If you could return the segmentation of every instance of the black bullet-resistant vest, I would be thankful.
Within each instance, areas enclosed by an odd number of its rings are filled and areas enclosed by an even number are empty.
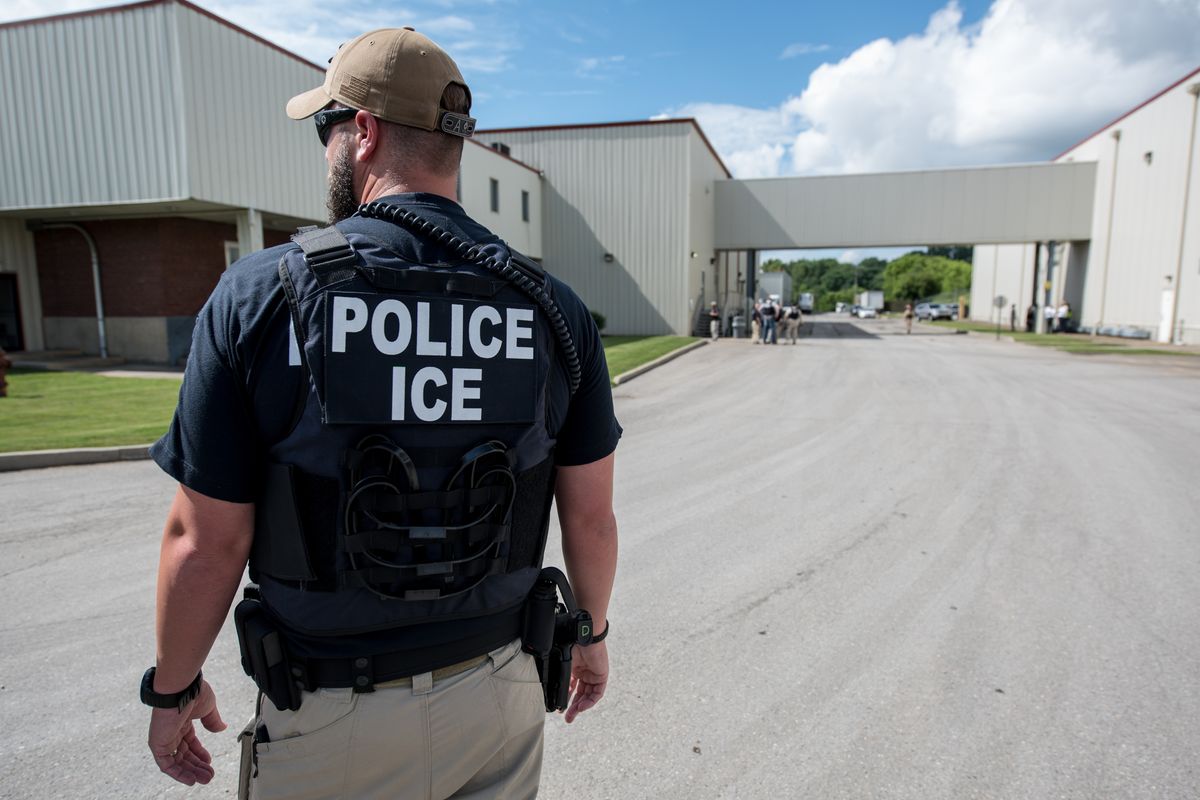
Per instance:
[[[557,339],[538,303],[509,280],[472,262],[426,265],[407,260],[369,237],[384,222],[353,218],[334,228],[294,236],[302,245],[285,253],[278,268],[291,311],[293,355],[310,377],[291,432],[269,448],[270,463],[258,509],[250,566],[267,608],[287,627],[308,636],[345,636],[425,624],[519,613],[541,565],[554,485],[553,440],[547,428],[547,392]],[[549,288],[537,265],[514,254],[527,277]],[[480,249],[507,260],[503,245],[491,244]]]

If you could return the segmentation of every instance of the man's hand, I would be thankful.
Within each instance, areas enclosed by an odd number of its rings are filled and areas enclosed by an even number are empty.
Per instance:
[[[565,722],[570,723],[581,713],[593,707],[603,697],[609,676],[609,666],[606,643],[601,642],[592,645],[575,647],[572,659],[572,673],[570,681],[571,700],[565,713]]]
[[[214,732],[224,731],[227,727],[217,710],[215,694],[207,681],[202,681],[199,696],[181,712],[171,709],[152,708],[148,740],[149,748],[160,770],[172,778],[186,785],[207,784],[214,775],[210,754],[202,745],[194,728],[193,720],[199,719],[207,730]]]

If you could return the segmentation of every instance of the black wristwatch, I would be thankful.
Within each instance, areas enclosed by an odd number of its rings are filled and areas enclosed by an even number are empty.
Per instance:
[[[172,708],[180,712],[197,697],[200,692],[202,680],[202,672],[198,672],[194,680],[181,692],[166,694],[156,692],[153,688],[153,683],[157,667],[152,666],[145,672],[141,684],[140,693],[141,703],[156,708]]]
[[[593,635],[588,643],[589,644],[595,644],[603,641],[608,635],[610,626],[606,618],[606,626],[603,632],[597,635]]]

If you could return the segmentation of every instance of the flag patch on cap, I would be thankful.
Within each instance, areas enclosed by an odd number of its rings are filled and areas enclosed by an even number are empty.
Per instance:
[[[341,92],[352,105],[361,105],[367,102],[370,90],[369,83],[355,76],[346,76],[341,83]]]

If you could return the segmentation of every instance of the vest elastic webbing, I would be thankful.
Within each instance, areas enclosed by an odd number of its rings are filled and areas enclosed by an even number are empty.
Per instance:
[[[337,552],[358,553],[395,551],[397,562],[420,555],[434,564],[461,559],[489,542],[504,541],[503,558],[496,560],[503,571],[541,564],[553,496],[554,458],[549,459],[515,476],[516,490],[501,486],[452,489],[448,491],[374,495],[362,509],[377,513],[478,509],[511,501],[512,508],[508,525],[483,520],[452,531],[452,525],[416,524],[395,528],[361,529],[352,534],[336,536],[337,510],[341,503],[341,490],[336,482],[284,464],[271,464],[257,509],[256,531],[251,552],[251,571],[312,591],[335,591],[341,582],[334,567]],[[362,569],[397,570],[364,561]],[[424,552],[402,551],[419,545],[426,548]],[[439,530],[446,534],[441,542],[433,531]],[[430,545],[442,545],[442,551],[434,552]],[[349,454],[347,462],[361,461]]]

